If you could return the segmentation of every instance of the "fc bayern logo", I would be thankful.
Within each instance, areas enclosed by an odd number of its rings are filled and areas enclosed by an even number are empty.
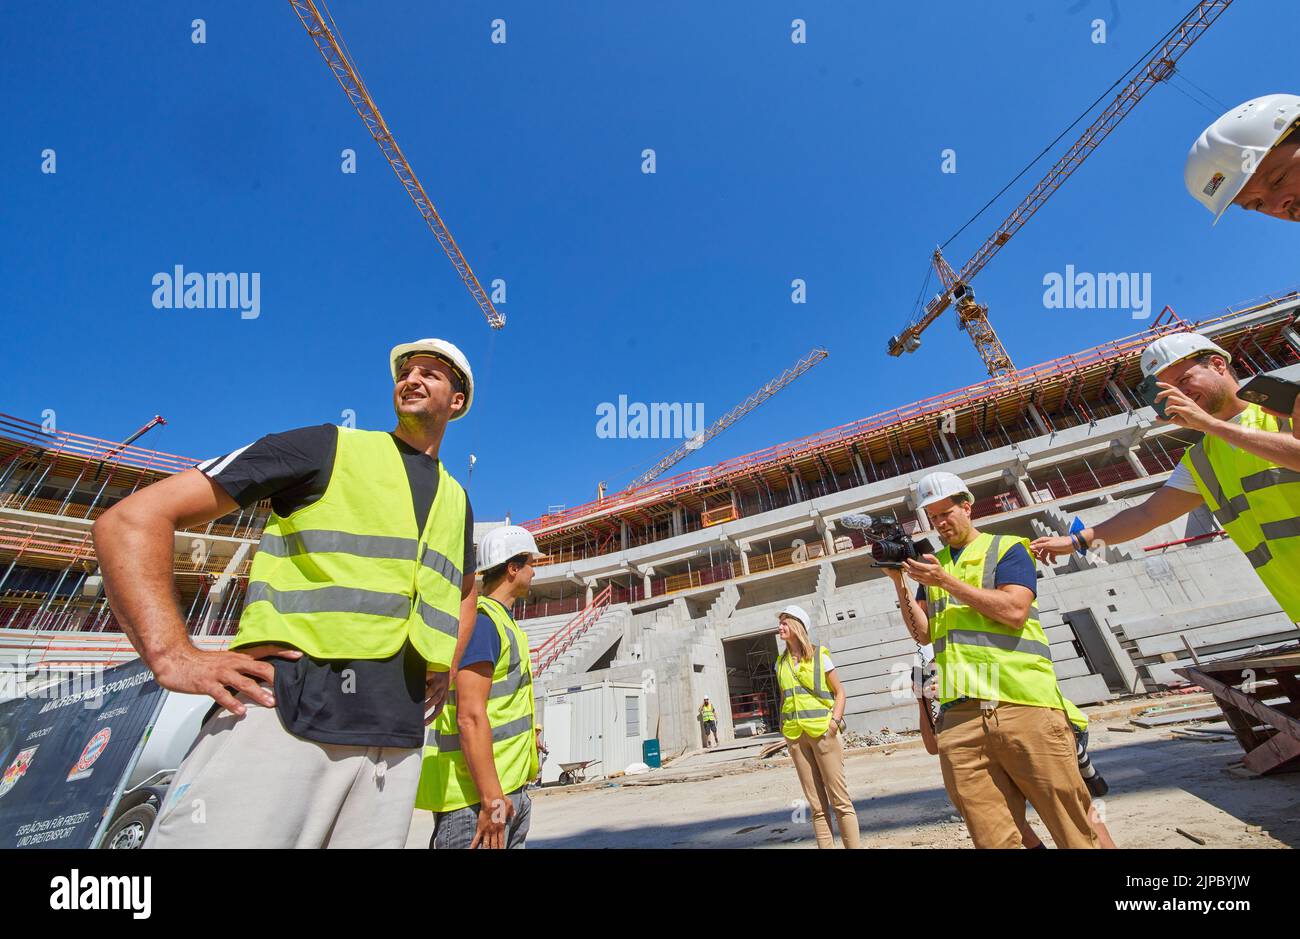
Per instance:
[[[94,734],[84,748],[80,756],[67,777],[67,781],[82,778],[90,775],[92,771],[91,767],[104,751],[110,739],[111,730],[108,726]]]

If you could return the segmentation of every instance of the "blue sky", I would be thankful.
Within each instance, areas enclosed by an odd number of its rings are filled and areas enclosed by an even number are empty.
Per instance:
[[[470,355],[480,387],[472,416],[450,428],[442,454],[461,481],[470,451],[479,457],[470,488],[478,517],[523,519],[593,498],[598,479],[622,484],[669,445],[663,441],[599,439],[596,409],[603,401],[702,402],[710,422],[817,344],[830,358],[676,469],[708,464],[980,380],[983,366],[950,315],[933,326],[916,356],[888,358],[884,342],[908,320],[932,252],[1192,6],[1191,0],[1048,0],[998,3],[734,2],[333,2],[332,12],[385,118],[481,281],[507,280],[506,329],[492,333],[285,2],[5,4],[0,32],[0,206],[0,306],[6,326],[0,411],[36,421],[53,409],[60,428],[118,440],[159,412],[169,421],[141,443],[205,459],[273,431],[356,416],[359,427],[392,427],[387,352],[394,343],[433,334],[454,340]],[[1233,210],[1216,229],[1182,186],[1185,150],[1213,116],[1182,80],[1153,92],[974,282],[1014,360],[1025,366],[1140,329],[1127,310],[1045,310],[1043,275],[1064,270],[1150,272],[1156,312],[1167,302],[1187,318],[1299,283],[1300,228]],[[1266,92],[1297,90],[1293,54],[1262,51],[1295,31],[1296,11],[1288,0],[1235,3],[1181,61],[1185,78],[1229,106]],[[154,309],[152,277],[179,264],[196,272],[259,272],[262,312]],[[948,249],[959,266],[1050,164],[1044,162]],[[339,172],[343,148],[357,151],[357,173]],[[791,304],[792,279],[807,282],[807,303]],[[506,44],[489,42],[494,18],[506,20]],[[191,42],[192,18],[206,20],[206,44]],[[792,19],[806,20],[806,44],[791,43]],[[1107,43],[1092,42],[1093,19],[1108,20]],[[656,150],[656,174],[641,173],[643,148]],[[56,150],[57,174],[40,172],[44,149]],[[944,149],[956,150],[957,173],[940,172]]]

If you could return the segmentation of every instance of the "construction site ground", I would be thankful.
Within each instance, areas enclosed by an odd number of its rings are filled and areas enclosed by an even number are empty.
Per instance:
[[[1300,773],[1255,778],[1240,768],[1241,749],[1216,714],[1208,694],[1135,699],[1091,709],[1090,753],[1112,789],[1103,801],[1104,819],[1120,848],[1218,848],[1294,848],[1300,840]],[[786,755],[759,758],[761,749],[780,737],[742,739],[715,749],[689,751],[651,772],[570,786],[534,789],[529,848],[810,848],[816,845],[793,766]],[[926,753],[917,734],[896,736],[896,742],[851,748],[846,754],[847,782],[856,807],[864,847],[947,848],[971,847],[971,840],[944,792],[937,758]],[[426,848],[433,828],[430,812],[416,812],[407,847]],[[1045,843],[1051,844],[1047,831],[1031,811],[1030,817]],[[1131,720],[1164,721],[1159,727],[1137,727]],[[1200,721],[1179,720],[1195,714],[1204,716]]]

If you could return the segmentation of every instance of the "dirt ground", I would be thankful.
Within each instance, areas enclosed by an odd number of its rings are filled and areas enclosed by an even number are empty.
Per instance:
[[[788,757],[763,761],[713,751],[680,759],[654,773],[584,786],[535,790],[529,848],[627,848],[816,847],[810,823],[798,807],[802,794]],[[1293,848],[1300,840],[1300,774],[1248,779],[1228,771],[1243,755],[1232,737],[1210,742],[1175,737],[1168,727],[1121,732],[1109,728],[1130,725],[1125,717],[1093,721],[1090,749],[1093,761],[1111,786],[1101,810],[1113,837],[1120,848],[1197,848],[1201,846],[1174,830],[1180,828],[1203,839],[1209,848]],[[945,794],[937,761],[916,740],[849,752],[846,761],[848,784],[857,809],[863,847],[971,847],[970,839]],[[429,813],[417,811],[407,846],[426,848],[433,825]],[[1041,837],[1050,845],[1048,831],[1030,814]]]

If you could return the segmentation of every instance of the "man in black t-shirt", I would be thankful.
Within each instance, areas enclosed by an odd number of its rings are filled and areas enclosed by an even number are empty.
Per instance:
[[[461,596],[456,616],[427,607],[423,589],[386,628],[458,630],[454,662],[468,640],[475,615],[472,511],[462,489],[439,465],[438,454],[446,424],[467,413],[473,398],[473,375],[458,348],[442,340],[423,340],[394,348],[391,358],[397,427],[387,438],[401,463],[385,455],[378,463],[351,463],[338,477],[327,511],[338,501],[374,505],[375,491],[409,490],[411,514],[399,530],[424,533],[464,530],[464,557],[447,558],[435,550],[417,548],[413,539],[314,531],[297,533],[285,519],[321,502],[344,455],[340,434],[364,434],[324,424],[271,435],[142,490],[112,508],[95,524],[95,542],[112,606],[130,639],[165,689],[213,696],[216,705],[174,780],[148,846],[403,846],[412,815],[425,725],[443,706],[449,672],[433,668],[409,638],[386,658],[332,658],[311,655],[277,639],[222,652],[199,651],[190,641],[174,595],[171,566],[173,530],[198,525],[267,498],[286,535],[265,534],[260,548],[312,572],[314,551],[323,559],[342,551],[382,550],[379,563],[401,562],[417,584],[433,567]],[[265,599],[283,606],[277,617],[299,612],[293,604],[343,596],[362,604],[395,596],[346,585],[288,592],[260,579],[255,565],[246,604]],[[378,478],[355,482],[358,465],[383,467]],[[366,453],[387,453],[384,435],[369,435]],[[435,503],[464,517],[428,520]],[[346,541],[314,547],[307,536],[323,534]],[[374,618],[330,630],[374,630]],[[455,487],[439,501],[439,486]]]

